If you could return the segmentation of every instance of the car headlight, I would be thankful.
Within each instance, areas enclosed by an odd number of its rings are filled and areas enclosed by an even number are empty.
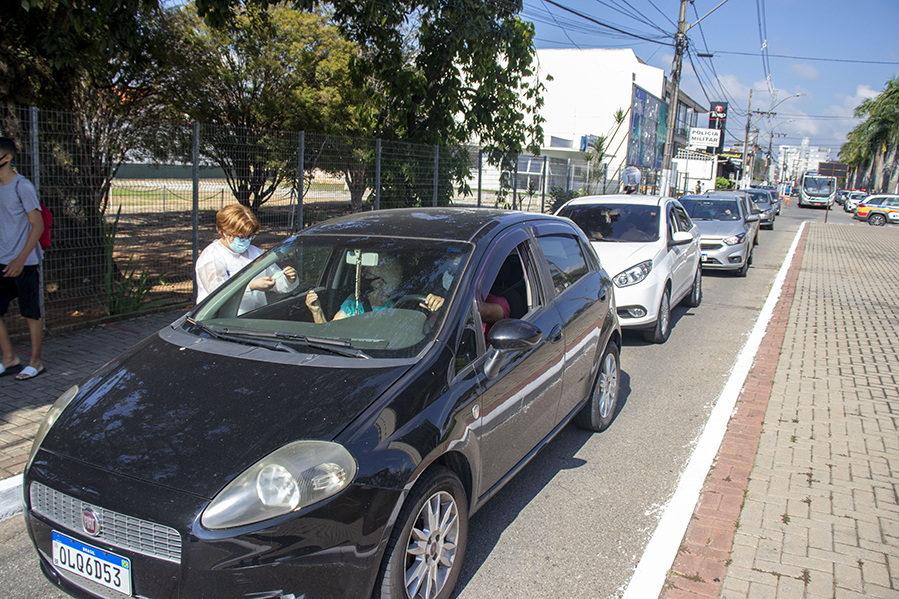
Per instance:
[[[26,466],[26,471],[30,466],[42,442],[58,418],[78,393],[79,387],[75,385],[63,393],[54,403],[50,408],[43,419],[35,436],[32,445]]]
[[[629,268],[615,276],[613,280],[616,286],[620,287],[624,287],[636,284],[644,280],[652,270],[652,260],[647,260]]]
[[[246,470],[219,492],[201,515],[201,524],[208,529],[223,529],[255,523],[300,509],[334,495],[350,484],[355,476],[357,468],[355,460],[348,450],[341,445],[329,442],[308,440],[293,442],[273,452]]]
[[[740,234],[728,237],[722,240],[725,245],[731,246],[743,243],[746,237],[746,232]]]

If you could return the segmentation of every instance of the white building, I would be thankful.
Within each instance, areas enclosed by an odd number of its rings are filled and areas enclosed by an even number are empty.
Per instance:
[[[668,102],[667,81],[663,70],[649,65],[638,58],[631,49],[537,49],[538,75],[545,85],[544,104],[539,112],[545,120],[543,124],[545,144],[538,157],[521,156],[518,163],[518,188],[523,190],[538,184],[545,167],[547,173],[545,190],[555,187],[592,193],[617,193],[619,174],[627,164],[628,139],[631,125],[631,105],[635,85],[664,103]],[[707,112],[704,108],[681,91],[675,133],[675,149],[686,147],[689,127],[696,126],[698,113]],[[589,163],[581,142],[597,136],[606,136],[606,153],[599,173]],[[644,181],[653,182],[657,173],[644,168]],[[489,174],[485,168],[485,181],[497,177],[498,173]],[[616,123],[616,113],[624,113],[624,121]],[[701,166],[695,159],[690,166],[691,171]],[[680,175],[681,188],[685,180]],[[692,190],[695,178],[689,182]]]
[[[805,172],[811,170],[817,170],[820,162],[830,162],[831,148],[809,147],[809,138],[804,138],[800,146],[786,145],[779,146],[779,157],[778,162],[782,181],[795,181]]]

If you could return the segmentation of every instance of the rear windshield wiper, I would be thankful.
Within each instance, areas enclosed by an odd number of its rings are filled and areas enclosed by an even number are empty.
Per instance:
[[[227,329],[222,333],[217,332],[201,322],[196,320],[191,317],[187,317],[185,321],[197,327],[215,339],[225,341],[246,345],[265,348],[277,351],[295,353],[299,353],[295,349],[280,343],[273,343],[231,336]]]
[[[251,331],[245,330],[230,330],[226,329],[225,332],[229,333],[269,337],[291,341],[299,342],[310,347],[327,351],[343,356],[370,359],[370,356],[361,350],[351,348],[348,342],[323,338],[311,337],[303,335],[283,332]]]

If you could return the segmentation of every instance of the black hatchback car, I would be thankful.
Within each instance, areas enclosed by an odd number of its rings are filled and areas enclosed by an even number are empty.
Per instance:
[[[39,430],[24,474],[25,519],[45,576],[77,597],[316,599],[326,597],[447,598],[455,587],[465,553],[469,518],[571,420],[591,430],[604,430],[614,419],[618,399],[620,334],[611,283],[582,232],[566,218],[496,210],[435,208],[380,211],[331,220],[289,238],[237,273],[189,313],[114,360],[57,399]],[[245,312],[240,306],[251,279],[291,273],[290,292],[268,294],[264,305]],[[501,305],[505,317],[492,324],[481,320],[485,304]],[[314,319],[312,307],[321,308],[324,319]]]

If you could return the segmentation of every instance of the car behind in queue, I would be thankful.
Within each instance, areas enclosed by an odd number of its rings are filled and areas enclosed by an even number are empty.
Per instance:
[[[664,343],[670,335],[671,308],[683,300],[691,307],[698,306],[702,298],[699,231],[679,202],[669,197],[627,194],[582,197],[569,201],[557,211],[558,215],[570,218],[583,230],[592,243],[603,266],[612,276],[619,320],[623,328],[640,329],[648,342]]]
[[[745,277],[752,262],[753,247],[757,243],[759,215],[750,213],[747,206],[751,202],[744,197],[726,193],[701,196],[682,196],[680,200],[693,221],[697,224],[701,238],[701,258],[703,268],[729,270],[741,277]]]
[[[566,218],[506,211],[465,209],[407,209],[372,212],[328,221],[284,241],[241,270],[186,315],[117,358],[59,397],[39,429],[24,475],[25,520],[46,577],[77,597],[194,597],[280,599],[339,597],[431,598],[450,596],[458,578],[466,548],[469,518],[571,420],[594,432],[607,428],[615,417],[618,396],[620,334],[611,283],[584,234]],[[290,266],[296,270],[298,284],[286,294],[269,293],[265,305],[243,314],[238,309],[249,282],[262,273]],[[478,307],[499,297],[509,305],[509,317],[493,324],[486,336]],[[313,290],[328,321],[315,323],[305,299]],[[392,296],[377,309],[370,297],[389,277]],[[352,315],[334,319],[350,302]]]

